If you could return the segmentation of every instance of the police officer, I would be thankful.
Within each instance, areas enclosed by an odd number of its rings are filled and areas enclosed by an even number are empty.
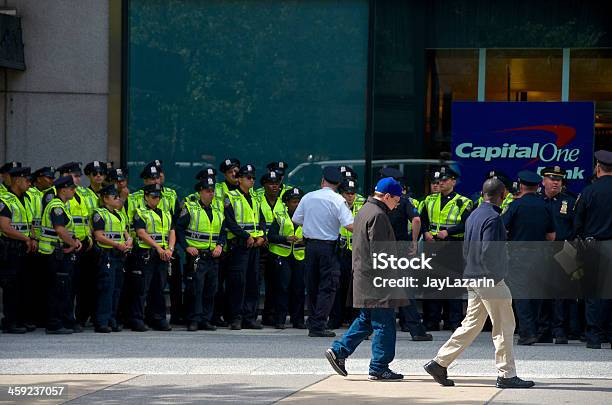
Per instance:
[[[208,178],[212,178],[216,187],[216,178],[217,170],[212,167],[208,167],[201,170],[196,174],[195,179],[198,183],[207,180]],[[185,203],[189,201],[192,202],[196,202],[200,200],[200,193],[197,191],[185,197]],[[219,206],[222,207],[222,204]]]
[[[548,205],[554,217],[556,239],[560,243],[553,245],[554,254],[561,249],[564,241],[573,241],[575,237],[573,226],[573,215],[576,198],[566,193],[562,189],[563,181],[567,173],[559,166],[548,166],[541,170],[543,190],[541,196]],[[568,340],[565,326],[566,314],[577,307],[577,300],[555,299],[544,301],[539,315],[541,326],[539,343],[552,343],[553,336],[555,344],[567,344]],[[555,280],[555,287],[562,288],[558,295],[570,293],[569,288],[574,289],[569,283],[564,283],[565,280],[558,280],[561,275],[565,278],[565,273],[555,265],[550,254],[552,266],[551,282]]]
[[[132,305],[132,330],[142,332],[147,331],[144,315],[145,301],[147,305],[147,311],[150,316],[147,323],[156,330],[170,332],[171,328],[166,318],[166,306],[163,291],[166,284],[169,270],[169,263],[171,262],[176,240],[174,225],[170,211],[159,208],[162,195],[162,186],[158,182],[143,186],[142,190],[146,206],[137,209],[133,219],[133,227],[138,238],[137,247],[134,253],[135,267],[131,270],[132,290],[136,292]]]
[[[212,323],[217,326],[224,327],[228,326],[228,321],[230,318],[228,303],[228,297],[226,293],[226,285],[228,269],[228,265],[229,255],[222,255],[219,265],[219,269],[218,290],[215,298],[214,311]],[[240,161],[235,158],[227,157],[219,166],[219,170],[224,176],[224,180],[215,184],[215,200],[222,208],[225,203],[227,192],[238,189],[238,181],[237,174],[240,168]]]
[[[74,316],[74,296],[72,290],[73,271],[77,259],[76,255],[83,247],[83,243],[75,236],[75,226],[71,211],[68,207],[68,203],[73,199],[76,193],[76,185],[72,176],[68,175],[58,178],[54,183],[55,195],[46,205],[43,212],[41,226],[41,234],[38,246],[38,252],[46,258],[47,263],[46,267],[49,275],[48,312],[46,334],[69,334],[82,331]]]
[[[440,190],[439,185],[440,175],[439,168],[431,168],[429,171],[429,193],[419,203],[417,207],[419,214],[422,214],[423,208],[436,198]]]
[[[8,173],[10,169],[15,168],[22,167],[22,162],[13,161],[12,162],[8,162],[3,165],[0,169],[0,175],[1,179],[0,186],[0,194],[9,190],[10,186],[10,174]]]
[[[259,276],[260,248],[266,243],[265,234],[266,230],[265,219],[261,211],[259,200],[253,189],[255,177],[255,169],[253,165],[247,164],[240,168],[238,175],[239,188],[227,192],[225,207],[226,226],[228,231],[228,242],[230,250],[228,261],[228,270],[226,286],[228,299],[230,326],[231,330],[250,329],[261,329],[262,325],[256,322],[259,298]]]
[[[305,194],[292,217],[293,222],[302,226],[306,244],[305,259],[305,274],[308,296],[309,317],[307,323],[310,337],[335,337],[335,332],[325,329],[328,317],[334,302],[340,276],[340,263],[338,251],[338,237],[341,226],[352,232],[353,215],[347,206],[345,199],[335,191],[343,179],[337,167],[324,167],[321,189]]]
[[[586,327],[586,348],[600,349],[603,342],[612,340],[612,302],[609,298],[611,289],[610,280],[610,269],[612,265],[611,255],[612,225],[612,216],[609,211],[612,204],[612,152],[602,150],[595,152],[596,165],[595,170],[596,180],[582,191],[576,203],[574,226],[576,234],[587,244],[584,273],[587,290],[585,302]]]
[[[358,176],[354,169],[349,166],[343,165],[338,167],[338,171],[339,170],[342,177],[342,182],[346,180],[352,180],[357,183]],[[363,205],[366,201],[366,197],[358,193],[356,193],[355,199],[359,204]]]
[[[435,240],[455,242],[462,241],[466,222],[474,204],[470,199],[455,192],[454,188],[459,175],[448,166],[444,165],[434,172],[434,177],[439,183],[439,193],[425,199],[424,206],[420,216],[425,240],[431,242]],[[426,330],[439,330],[443,303],[439,300],[429,299],[424,302],[424,315],[426,319]],[[443,304],[449,309],[443,327],[448,330],[453,330],[457,328],[463,318],[463,305],[461,300],[455,299],[449,299]],[[444,254],[440,259],[449,269],[454,269],[457,264],[457,260],[462,258],[461,247],[458,243],[444,245]]]
[[[347,297],[351,280],[352,268],[352,233],[345,228],[341,228],[339,240],[340,248],[340,276],[339,283],[336,294],[327,325],[327,329],[331,330],[341,328],[344,323],[352,323],[353,319],[352,308],[347,306]],[[338,190],[346,202],[354,218],[359,210],[363,205],[363,201],[357,201],[357,182],[350,177],[344,179],[340,185]],[[345,171],[344,174],[352,172]]]
[[[90,181],[90,185],[86,189],[91,196],[96,202],[95,206],[97,207],[98,192],[103,186],[106,178],[107,172],[107,168],[105,162],[94,161],[87,164],[84,169],[84,174],[88,177]]]
[[[295,187],[284,182],[286,173],[288,171],[289,167],[288,163],[284,161],[277,161],[268,163],[266,167],[270,172],[274,171],[280,176],[279,185],[279,197],[283,198],[282,197],[286,191]],[[263,192],[263,188],[257,191],[261,193]]]
[[[284,210],[274,210],[274,219],[268,231],[269,250],[274,268],[273,274],[275,307],[274,311],[274,325],[276,329],[285,329],[286,318],[289,313],[292,326],[297,329],[306,329],[304,322],[304,305],[305,297],[304,268],[305,248],[301,226],[296,225],[290,220],[303,195],[303,191],[298,188],[293,188],[286,191],[282,198],[284,205]]]
[[[391,177],[400,182],[403,194],[397,207],[388,213],[389,219],[393,228],[396,240],[401,243],[411,242],[410,247],[411,252],[416,253],[417,249],[417,242],[420,236],[421,230],[421,222],[417,208],[418,202],[407,195],[407,187],[403,182],[403,174],[400,170],[390,167],[386,167],[380,170],[381,178]],[[399,308],[399,321],[400,327],[403,332],[409,332],[413,341],[430,341],[433,339],[431,334],[427,334],[424,326],[422,322],[422,318],[417,308],[417,301],[411,298],[410,305]]]
[[[206,176],[195,185],[195,191],[200,195],[197,201],[186,201],[178,220],[176,230],[178,243],[185,249],[187,256],[185,271],[185,299],[187,310],[187,331],[195,331],[199,329],[212,331],[216,330],[216,326],[211,323],[214,307],[214,300],[217,289],[219,260],[226,242],[226,234],[224,220],[224,212],[214,202],[215,178]]]
[[[502,215],[505,227],[508,232],[508,240],[516,243],[510,243],[509,248],[510,260],[509,285],[515,297],[530,295],[529,287],[537,284],[540,279],[538,271],[542,266],[537,264],[541,257],[542,244],[532,243],[531,242],[555,240],[554,219],[550,208],[545,201],[535,193],[542,178],[532,171],[520,171],[519,175],[520,189],[520,198],[514,200]],[[535,299],[514,299],[516,312],[519,322],[519,336],[518,345],[530,345],[539,342],[537,320],[541,305],[541,300]]]
[[[95,322],[95,332],[102,333],[118,332],[122,329],[117,320],[117,313],[124,279],[126,254],[131,250],[133,241],[128,232],[128,221],[125,213],[121,211],[123,205],[114,183],[100,189],[99,194],[102,207],[95,209],[92,218],[92,226],[95,240],[100,252],[96,279],[97,293],[97,302]]]
[[[37,249],[27,256],[27,266],[31,274],[30,281],[32,296],[27,305],[27,311],[32,315],[31,320],[39,327],[44,327],[46,320],[47,312],[46,308],[47,302],[47,281],[46,260],[40,255]],[[47,166],[39,169],[33,172],[31,177],[32,181],[32,185],[27,191],[30,201],[32,213],[32,222],[31,237],[38,241],[41,234],[41,224],[43,209],[43,195],[53,187],[55,168]]]
[[[266,227],[268,230],[274,220],[274,211],[284,211],[284,206],[280,197],[281,185],[281,176],[275,171],[268,171],[259,179],[263,190],[258,194],[261,210],[266,222]],[[275,325],[274,314],[275,301],[274,280],[274,263],[269,256],[267,249],[261,249],[260,254],[260,264],[263,269],[265,292],[264,304],[262,316],[262,324],[270,326]]]
[[[114,184],[117,190],[118,195],[122,202],[122,204],[126,204],[130,194],[130,191],[128,185],[127,171],[122,168],[114,168],[109,170],[107,177],[109,184]],[[121,208],[127,216],[127,212],[125,206]]]
[[[485,177],[485,181],[489,179],[494,179],[492,178],[499,179],[506,186],[506,190],[511,188],[511,183],[508,176],[504,173],[495,169],[488,172],[487,176]],[[502,211],[506,209],[508,205],[512,202],[514,198],[512,193],[506,193],[503,201],[501,207]],[[482,193],[480,191],[479,197],[475,203],[475,206],[479,206],[482,203],[483,199]]]
[[[0,285],[3,291],[4,324],[3,328],[6,333],[25,333],[24,318],[28,314],[24,313],[22,304],[27,303],[23,293],[30,292],[25,287],[29,280],[25,278],[26,264],[26,255],[36,250],[37,245],[31,234],[32,216],[29,197],[26,193],[30,185],[30,167],[14,167],[9,169],[8,173],[11,178],[9,189],[0,194]],[[26,298],[30,298],[29,293]]]

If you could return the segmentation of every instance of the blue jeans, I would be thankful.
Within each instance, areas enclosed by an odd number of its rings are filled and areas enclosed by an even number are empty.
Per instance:
[[[395,315],[395,309],[391,308],[361,308],[359,314],[359,316],[354,320],[349,329],[340,339],[333,342],[332,349],[336,355],[340,359],[349,357],[363,340],[373,332],[372,341],[372,355],[369,370],[370,373],[380,373],[388,369],[389,363],[394,359],[395,353],[396,336]]]

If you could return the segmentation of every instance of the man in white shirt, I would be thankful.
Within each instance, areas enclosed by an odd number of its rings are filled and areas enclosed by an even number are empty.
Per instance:
[[[343,227],[352,232],[353,217],[344,199],[336,190],[342,179],[341,175],[338,169],[334,167],[326,167],[323,171],[323,176],[320,190],[308,193],[301,200],[292,218],[293,222],[302,226],[306,246],[305,257],[305,268],[306,284],[308,291],[308,299],[309,317],[307,322],[310,337],[334,337],[335,333],[326,329],[327,318],[332,307],[339,281],[340,271],[339,253],[337,244],[340,228]]]

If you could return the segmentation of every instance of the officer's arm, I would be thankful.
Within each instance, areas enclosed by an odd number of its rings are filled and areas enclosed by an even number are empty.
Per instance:
[[[174,250],[176,243],[176,233],[174,228],[172,228],[169,233],[168,248],[169,250],[174,251]]]
[[[225,221],[227,230],[233,233],[236,237],[247,240],[250,236],[250,234],[242,229],[237,223],[235,216],[235,213],[231,204],[225,205]]]
[[[353,226],[354,218],[351,211],[346,204],[344,200],[340,204],[336,205],[339,207],[339,217],[341,225],[350,232],[353,232]]]
[[[573,225],[576,236],[584,237],[584,227],[586,212],[586,203],[584,198],[581,194],[575,204],[574,210],[575,212],[574,217],[574,221]]]
[[[227,241],[227,234],[226,223],[225,218],[222,223],[221,228],[219,234],[217,245],[224,246],[226,245]]]
[[[260,210],[259,214],[259,228],[263,230],[263,235],[264,239],[266,239],[267,227],[267,223],[263,211]]]
[[[275,219],[272,223],[268,232],[267,238],[269,243],[278,244],[286,244],[287,242],[287,238],[279,234],[280,230],[280,226],[276,220]]]
[[[0,216],[0,230],[9,238],[26,242],[27,242],[31,239],[20,232],[11,227],[11,219],[4,216]]]
[[[454,226],[450,227],[447,231],[449,235],[453,235],[460,234],[465,232],[465,224],[467,219],[471,213],[472,209],[471,210],[471,205],[472,203],[470,201],[470,207],[467,208],[462,215],[460,223]]]
[[[54,225],[54,228],[58,235],[64,243],[68,245],[73,248],[78,248],[78,245],[77,240],[73,239],[72,237],[64,226],[58,225]]]
[[[181,205],[178,199],[179,198],[175,199],[175,203],[173,208],[172,217],[172,222],[175,223],[176,223],[181,212]]]
[[[421,231],[421,224],[422,224],[421,220],[419,216],[414,216],[411,222],[412,228],[412,241],[416,242],[419,238]]]
[[[190,221],[190,216],[189,211],[185,208],[183,208],[176,223],[176,229],[175,227],[176,235],[176,239],[178,243],[183,249],[187,249],[188,245],[185,236],[185,232],[187,228]]]

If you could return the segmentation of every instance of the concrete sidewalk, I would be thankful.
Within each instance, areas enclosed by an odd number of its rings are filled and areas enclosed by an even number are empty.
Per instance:
[[[21,398],[14,403],[53,404],[67,403],[74,404],[102,403],[107,404],[165,404],[170,403],[193,404],[319,404],[332,403],[340,405],[375,404],[390,401],[395,404],[552,404],[572,403],[595,405],[610,404],[612,396],[612,380],[570,379],[537,379],[535,388],[524,390],[501,390],[494,387],[495,378],[471,377],[455,377],[456,387],[442,387],[425,376],[408,376],[402,382],[369,382],[364,374],[344,378],[337,376],[316,376],[294,375],[289,376],[217,375],[178,375],[70,374],[65,375],[22,375],[0,376],[0,385],[22,385],[67,386],[65,395],[56,399]],[[5,401],[8,397],[3,394],[0,398]]]

